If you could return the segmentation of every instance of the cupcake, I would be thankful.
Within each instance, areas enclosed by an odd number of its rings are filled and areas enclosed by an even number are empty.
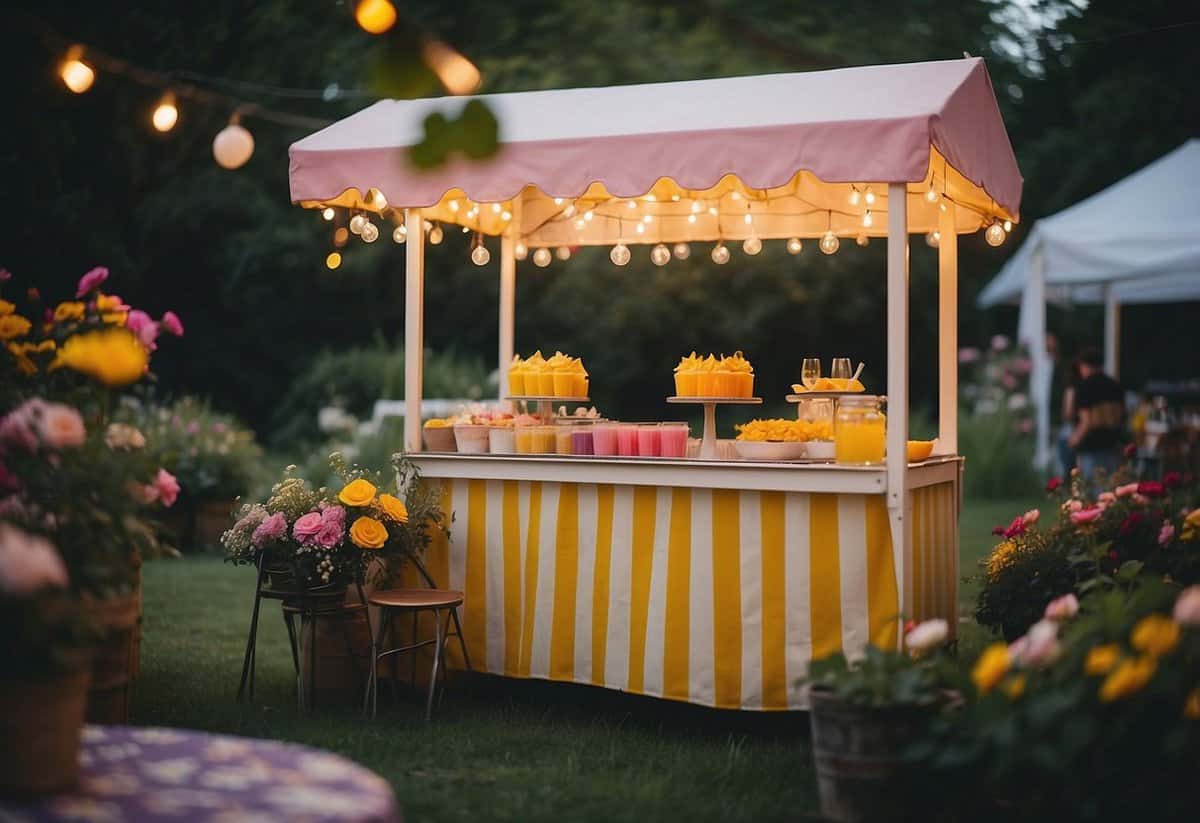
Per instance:
[[[713,397],[718,396],[717,374],[718,360],[711,354],[701,361],[697,376],[697,396],[706,397]]]
[[[753,386],[754,378],[753,367],[739,349],[732,357],[723,358],[723,366],[730,374],[729,386],[732,392],[729,397],[748,398],[753,397]]]
[[[524,362],[519,354],[514,356],[508,370],[509,384],[509,394],[513,396],[521,396],[526,394],[525,383],[525,369]]]
[[[701,361],[694,350],[689,356],[682,357],[674,371],[675,387],[676,395],[680,397],[694,397],[698,395],[698,378]]]

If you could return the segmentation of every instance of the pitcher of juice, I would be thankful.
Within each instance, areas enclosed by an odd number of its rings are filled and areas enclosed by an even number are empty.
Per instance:
[[[840,398],[834,426],[835,459],[838,464],[853,465],[878,465],[884,462],[886,419],[880,408],[880,397],[872,395]]]

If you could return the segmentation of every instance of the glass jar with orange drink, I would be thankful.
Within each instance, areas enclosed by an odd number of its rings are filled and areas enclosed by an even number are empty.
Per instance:
[[[886,431],[886,419],[880,407],[880,397],[872,395],[854,396],[839,399],[834,428],[835,461],[840,464],[851,465],[878,465],[884,462]]]

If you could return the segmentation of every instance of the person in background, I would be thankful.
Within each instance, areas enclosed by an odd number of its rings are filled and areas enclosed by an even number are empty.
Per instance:
[[[1103,362],[1099,351],[1092,346],[1082,352],[1079,359],[1079,381],[1074,393],[1077,421],[1067,443],[1077,454],[1077,466],[1084,478],[1091,478],[1100,468],[1111,475],[1121,464],[1121,448],[1125,433],[1124,391],[1117,381],[1103,372]]]
[[[1076,453],[1070,443],[1071,437],[1078,423],[1078,412],[1076,402],[1076,394],[1078,386],[1081,381],[1079,360],[1069,363],[1065,377],[1061,400],[1061,414],[1059,432],[1056,443],[1057,456],[1061,466],[1061,472],[1065,477],[1076,465]]]

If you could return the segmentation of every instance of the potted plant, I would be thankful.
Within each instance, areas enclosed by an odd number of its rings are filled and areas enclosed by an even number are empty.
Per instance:
[[[35,795],[64,789],[74,784],[78,773],[78,751],[89,677],[87,661],[88,638],[78,601],[70,595],[67,570],[55,547],[45,538],[30,534],[12,524],[0,521],[0,626],[4,627],[0,648],[0,795]]]
[[[810,719],[821,814],[833,821],[858,821],[894,819],[901,787],[902,751],[934,712],[954,701],[954,696],[946,691],[942,671],[944,663],[939,649],[947,639],[948,627],[944,620],[929,620],[911,628],[904,640],[907,653],[868,646],[863,657],[851,661],[841,652],[812,662],[806,679],[811,705]]]

